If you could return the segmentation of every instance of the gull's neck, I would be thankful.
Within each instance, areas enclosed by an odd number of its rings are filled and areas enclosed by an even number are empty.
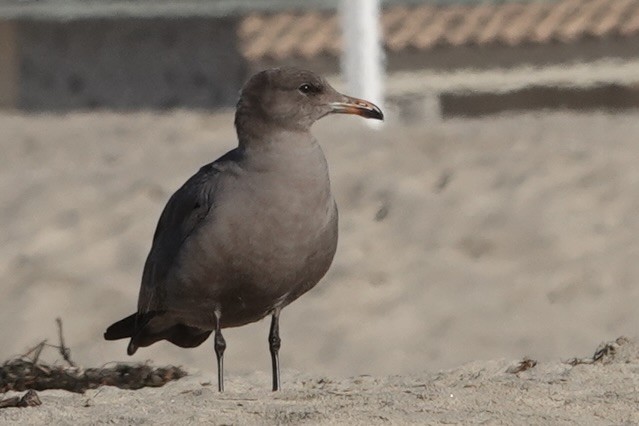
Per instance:
[[[238,138],[239,148],[245,152],[265,153],[266,151],[289,149],[296,150],[296,148],[311,147],[317,144],[308,127],[306,126],[289,124],[284,121],[280,122],[267,121],[259,114],[253,114],[246,108],[238,108],[235,118],[235,125]]]
[[[239,120],[236,115],[236,126],[239,144],[239,148],[243,154],[243,167],[254,172],[276,172],[291,179],[300,177],[316,179],[320,181],[328,181],[328,168],[324,154],[318,142],[308,129],[295,129],[272,125],[267,125],[259,120],[252,119],[247,121]]]

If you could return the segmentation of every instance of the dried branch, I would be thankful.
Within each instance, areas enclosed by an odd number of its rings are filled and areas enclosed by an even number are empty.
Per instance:
[[[42,403],[37,394],[34,390],[29,390],[21,397],[17,397],[7,398],[0,401],[0,409],[4,408],[13,407],[28,407],[41,405]]]
[[[12,359],[0,367],[0,392],[12,391],[60,389],[83,394],[87,389],[94,389],[104,385],[115,386],[124,389],[139,389],[143,387],[160,387],[168,382],[186,376],[186,372],[179,367],[171,366],[154,368],[147,364],[116,364],[112,367],[83,369],[76,367],[36,364],[26,359]]]
[[[517,374],[535,367],[537,365],[537,361],[526,357],[524,359],[517,364],[508,368],[505,372],[512,374]]]
[[[27,357],[33,353],[34,354],[32,360],[33,363],[37,363],[40,355],[47,343],[46,339],[41,342],[29,350],[24,354],[21,356],[25,358]]]
[[[60,346],[50,345],[44,340],[21,356],[9,360],[0,366],[0,392],[33,390],[60,389],[78,393],[104,385],[114,386],[125,389],[138,389],[144,387],[159,387],[170,381],[180,379],[188,374],[179,367],[172,366],[155,368],[147,364],[134,364],[118,363],[107,367],[86,369],[79,367],[71,360],[70,350],[65,344],[63,335],[62,320],[57,318]],[[51,365],[39,362],[40,356],[45,347],[56,348],[68,365]],[[10,398],[1,402],[10,406],[20,406],[14,404],[23,403]]]
[[[56,321],[58,327],[59,337],[60,347],[59,345],[59,350],[63,358],[71,367],[75,367],[77,365],[70,359],[70,349],[65,346],[63,334],[62,321],[59,316]]]

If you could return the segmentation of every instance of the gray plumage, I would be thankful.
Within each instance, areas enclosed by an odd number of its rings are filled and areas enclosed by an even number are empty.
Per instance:
[[[235,122],[239,143],[238,147],[211,163],[204,166],[170,198],[160,218],[144,269],[136,313],[110,326],[104,335],[107,340],[130,338],[128,354],[163,339],[182,347],[197,347],[215,330],[215,348],[218,359],[219,389],[223,389],[222,360],[225,343],[221,333],[222,328],[239,326],[259,320],[270,314],[273,318],[269,339],[273,364],[273,390],[279,389],[279,365],[277,357],[279,346],[278,320],[280,310],[316,285],[328,270],[336,251],[338,212],[331,192],[327,163],[321,148],[310,132],[311,124],[328,113],[349,113],[382,120],[382,112],[371,103],[339,94],[322,78],[308,71],[291,68],[265,70],[252,77],[243,88],[237,108]]]

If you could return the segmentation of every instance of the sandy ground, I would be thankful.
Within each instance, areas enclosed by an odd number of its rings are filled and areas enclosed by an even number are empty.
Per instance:
[[[468,363],[458,368],[437,373],[423,373],[401,376],[359,376],[346,379],[336,379],[287,371],[285,375],[286,389],[278,393],[269,392],[269,375],[256,373],[233,378],[227,382],[228,391],[220,395],[207,377],[197,373],[159,388],[146,388],[135,391],[124,391],[109,386],[89,391],[82,395],[58,390],[40,392],[41,407],[0,409],[0,423],[13,425],[38,424],[46,425],[111,424],[264,424],[361,425],[384,424],[464,424],[589,425],[634,425],[639,423],[639,344],[622,339],[608,345],[606,353],[598,362],[573,366],[559,362],[544,362],[524,371],[515,372],[520,363],[501,360]]]
[[[403,125],[391,118],[380,132],[371,130],[355,117],[334,117],[319,122],[314,131],[325,148],[340,209],[340,246],[332,269],[318,287],[283,311],[281,321],[284,392],[275,396],[268,392],[267,321],[225,332],[228,393],[219,398],[211,386],[214,357],[210,342],[189,351],[161,343],[126,358],[124,342],[102,342],[103,328],[134,310],[141,271],[159,213],[170,194],[199,167],[235,144],[231,115],[177,111],[170,113],[77,113],[65,115],[0,114],[0,360],[21,353],[42,339],[56,340],[55,316],[62,316],[74,361],[89,367],[117,360],[152,360],[157,364],[181,364],[200,373],[161,389],[132,392],[104,389],[83,397],[57,391],[45,392],[40,409],[3,410],[1,420],[19,423],[81,423],[97,419],[128,423],[214,418],[216,422],[361,423],[374,422],[470,422],[614,424],[639,422],[636,415],[639,375],[636,344],[630,344],[627,357],[607,365],[565,366],[560,359],[589,355],[598,344],[623,334],[636,339],[639,328],[639,191],[639,113],[609,114],[546,113]],[[540,361],[539,366],[518,376],[503,371],[525,355]],[[65,418],[65,406],[77,407]]]

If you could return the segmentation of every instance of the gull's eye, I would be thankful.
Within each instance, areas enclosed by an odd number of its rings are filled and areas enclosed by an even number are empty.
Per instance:
[[[307,83],[303,84],[297,89],[302,93],[305,94],[308,94],[316,91],[314,87],[311,85]]]

